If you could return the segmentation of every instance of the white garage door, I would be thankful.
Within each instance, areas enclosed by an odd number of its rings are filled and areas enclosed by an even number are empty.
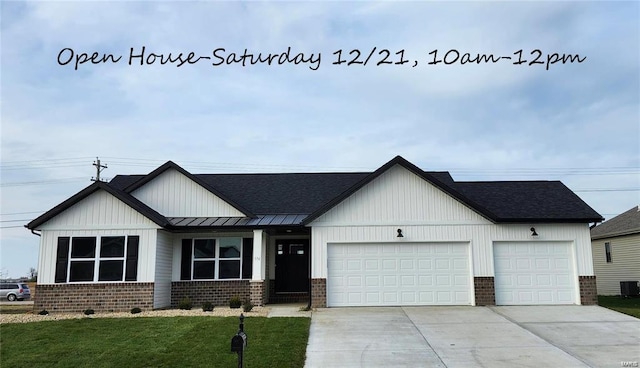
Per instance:
[[[402,243],[398,244],[328,244],[328,253],[327,306],[388,306],[411,305],[470,305],[471,301],[468,244],[417,244]]]
[[[528,242],[524,243],[495,243],[494,248],[495,282],[496,304],[501,305],[563,304],[576,304],[575,280],[571,247],[570,243],[549,243]]]

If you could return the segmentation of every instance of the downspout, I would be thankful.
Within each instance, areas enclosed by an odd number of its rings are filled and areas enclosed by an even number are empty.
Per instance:
[[[41,234],[35,232],[35,230],[31,229],[31,233],[37,236],[41,237]]]
[[[311,251],[312,243],[310,238],[309,240],[308,262],[308,268],[309,272],[308,276],[309,282],[309,299],[308,304],[306,309],[311,311],[312,299],[312,287],[311,270],[311,266],[312,264],[311,259],[312,253]]]

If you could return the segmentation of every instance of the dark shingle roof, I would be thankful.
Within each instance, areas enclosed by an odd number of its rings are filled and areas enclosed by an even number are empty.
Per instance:
[[[585,223],[602,221],[602,217],[559,181],[463,182],[455,182],[448,172],[425,172],[398,155],[373,173],[294,173],[260,174],[191,174],[172,162],[168,162],[148,175],[119,175],[107,184],[101,183],[120,197],[129,197],[130,205],[158,223],[164,221],[169,229],[187,224],[216,224],[221,223],[238,225],[250,223],[228,218],[176,218],[166,219],[133,197],[130,193],[169,168],[175,168],[213,193],[242,211],[258,225],[276,219],[265,215],[295,214],[299,224],[299,216],[306,216],[302,224],[307,224],[373,180],[394,165],[401,165],[493,222],[572,222]],[[34,223],[40,225],[61,212],[57,210],[62,204],[27,225],[31,229],[35,228]],[[62,203],[67,204],[79,200],[77,195]]]
[[[586,222],[593,222],[602,221],[601,216],[562,183],[558,181],[507,181],[489,182],[484,181],[480,182],[457,182],[453,186],[465,196],[472,199],[482,207],[491,211],[496,216],[492,219],[497,222]]]
[[[605,238],[640,233],[640,206],[635,206],[627,211],[591,229],[591,238],[595,240]]]
[[[276,214],[299,213],[309,214],[335,197],[348,189],[368,173],[315,173],[299,174],[293,173],[291,174],[228,174],[196,175],[204,181],[215,187],[220,191],[257,214]]]

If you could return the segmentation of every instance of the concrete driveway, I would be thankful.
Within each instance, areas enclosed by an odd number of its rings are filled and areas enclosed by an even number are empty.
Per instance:
[[[640,320],[597,306],[507,306],[501,307],[403,307],[335,308],[321,309],[313,313],[305,367],[537,367],[637,367],[640,360]]]

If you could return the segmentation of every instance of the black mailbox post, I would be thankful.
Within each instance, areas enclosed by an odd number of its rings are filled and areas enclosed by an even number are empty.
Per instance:
[[[231,351],[238,353],[238,368],[243,368],[243,356],[244,350],[247,345],[247,337],[244,331],[244,316],[242,313],[239,319],[240,319],[239,330],[231,339]]]

